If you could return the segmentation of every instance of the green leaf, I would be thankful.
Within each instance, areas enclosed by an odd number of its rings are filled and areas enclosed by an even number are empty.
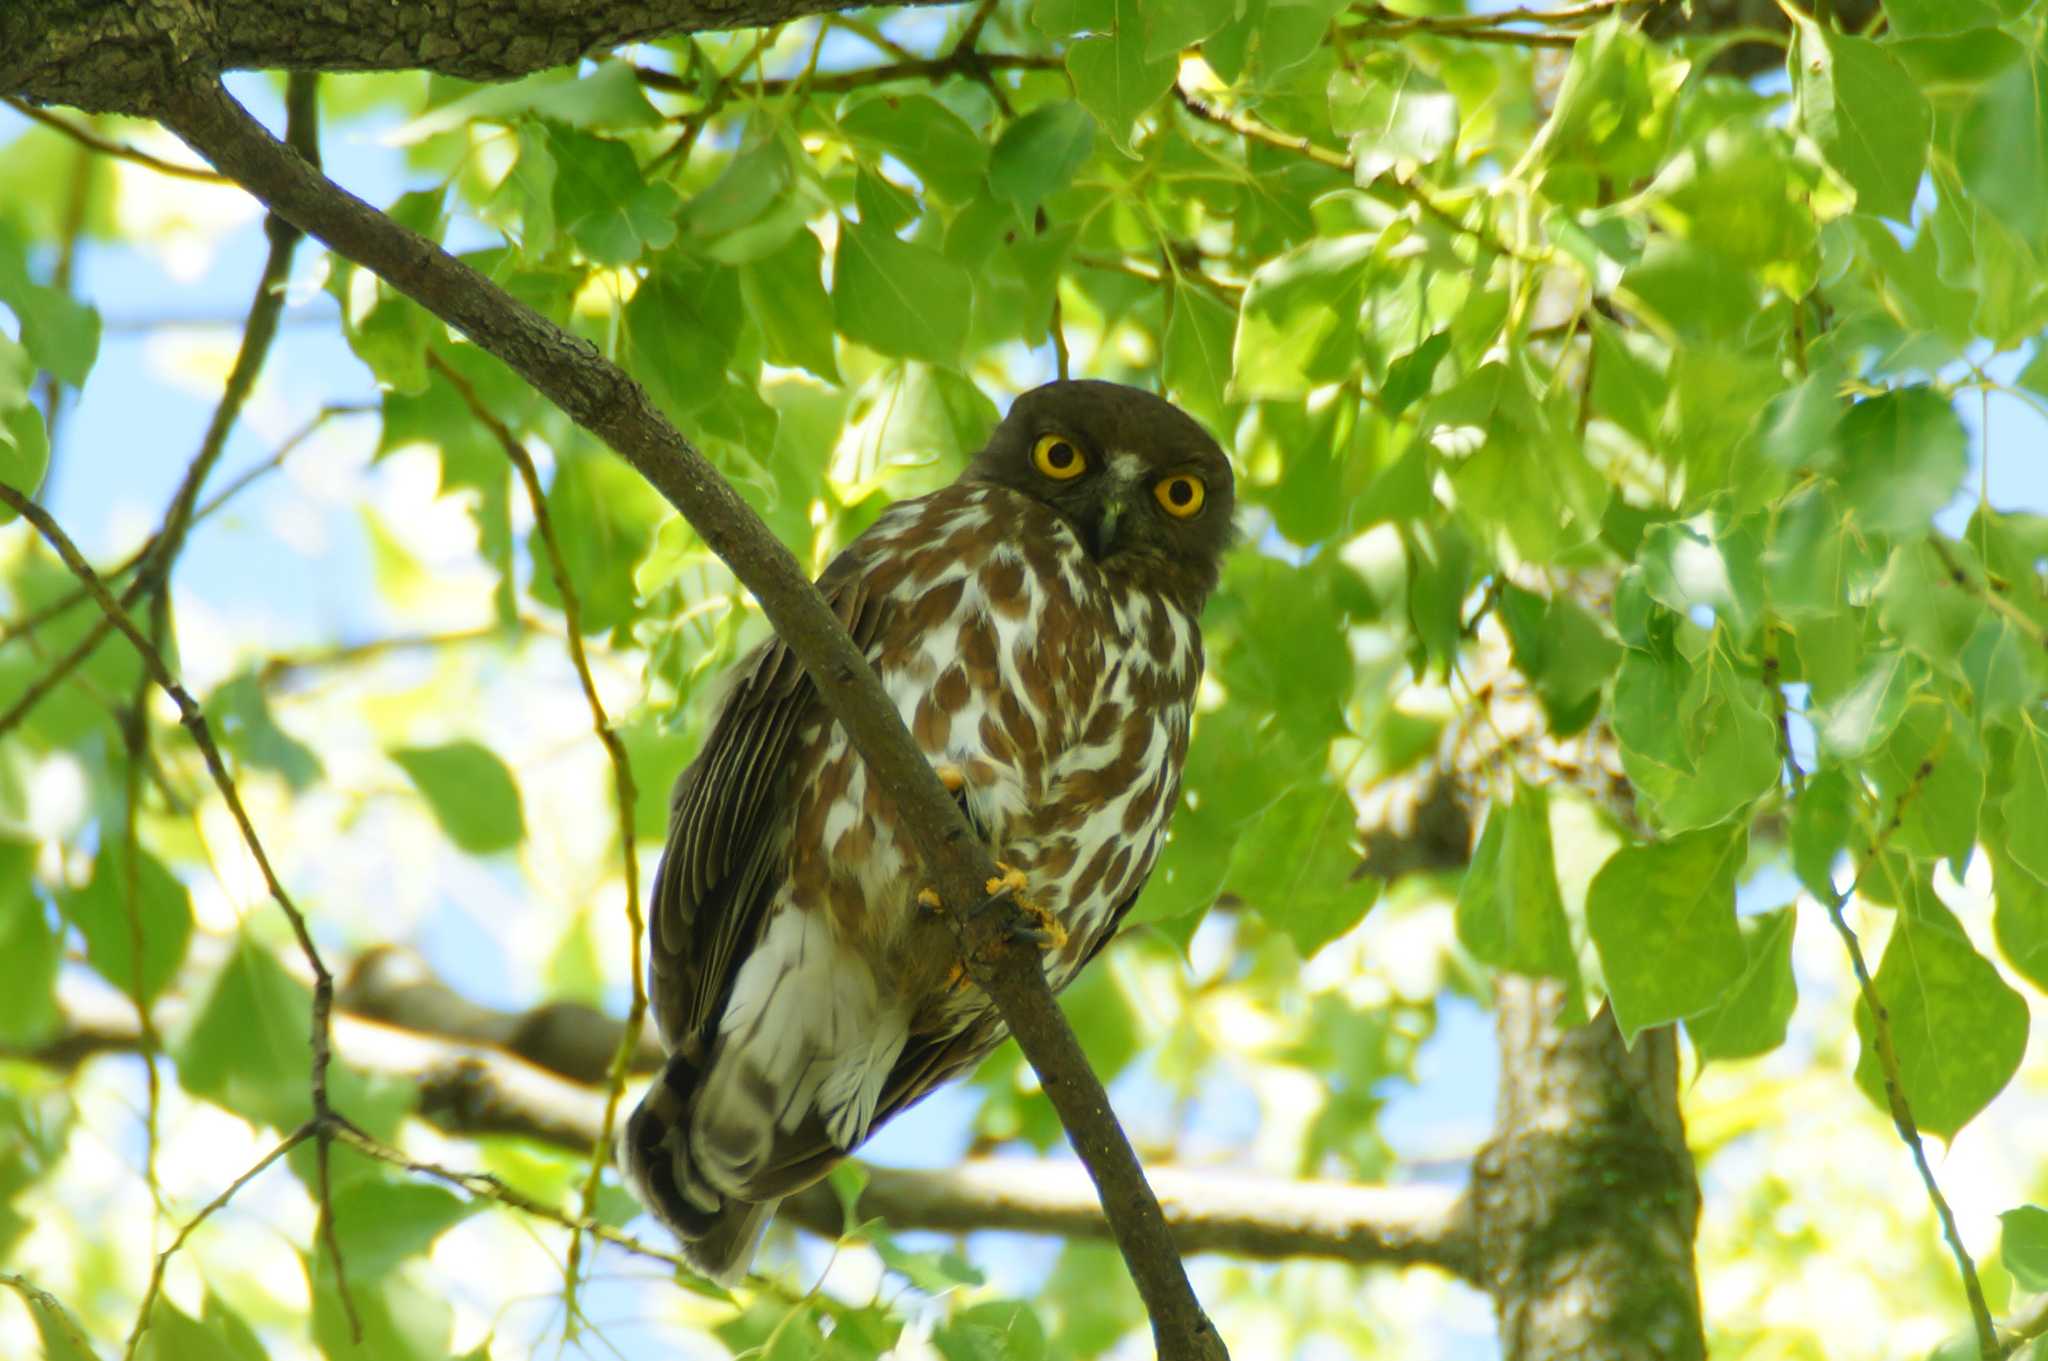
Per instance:
[[[422,1288],[402,1273],[364,1280],[351,1271],[347,1282],[353,1314],[345,1305],[324,1245],[315,1260],[304,1261],[311,1288],[313,1338],[328,1361],[360,1361],[367,1356],[382,1361],[449,1361],[454,1311],[442,1296]],[[352,1326],[351,1318],[360,1325],[360,1336]]]
[[[27,1046],[53,1032],[59,1019],[55,990],[61,954],[59,937],[46,920],[45,911],[34,890],[32,875],[37,847],[27,842],[0,839],[0,1044]]]
[[[1993,930],[1999,948],[2015,969],[2044,993],[2048,993],[2048,885],[2013,860],[2003,843],[1990,849],[1994,897]]]
[[[670,512],[667,504],[632,467],[608,451],[576,442],[557,453],[557,467],[546,497],[564,563],[579,599],[581,630],[587,635],[609,632],[636,618],[638,597],[633,572],[652,546],[657,528]],[[527,547],[534,566],[530,590],[541,603],[559,607],[562,599],[537,528],[529,535]]]
[[[1894,811],[1891,845],[1904,853],[1931,858],[1947,857],[1960,876],[1976,843],[1980,810],[1984,800],[1986,759],[1974,722],[1935,694],[1916,695],[1890,741],[1869,768],[1885,806]]]
[[[2048,199],[2038,191],[2048,180],[2048,60],[2037,52],[2027,61],[2012,65],[1981,87],[1956,121],[1955,156],[1966,193],[2022,239],[2038,247],[2048,235]]]
[[[1953,497],[1968,468],[1967,435],[1950,402],[1928,388],[1916,387],[1893,391],[1856,404],[1843,419],[1837,438],[1847,460],[1840,473],[1841,494],[1857,523],[1864,531],[1885,534],[1909,534],[1925,531],[1934,513]]]
[[[2029,1204],[2001,1213],[2000,1259],[2019,1287],[2030,1292],[2048,1291],[2048,1209]]]
[[[840,363],[831,339],[835,320],[818,271],[826,254],[810,231],[799,231],[775,254],[739,265],[739,297],[745,301],[745,311],[761,328],[771,362],[810,370],[827,384],[840,382]]]
[[[40,487],[49,465],[49,445],[42,415],[39,409],[25,401],[20,404],[0,409],[0,483],[32,498]],[[0,524],[16,518],[12,507],[0,506]],[[0,337],[0,347],[8,343]]]
[[[1916,37],[1934,34],[1944,34],[1997,24],[1999,13],[1983,0],[1884,0],[1883,8],[1893,31],[1901,37]]]
[[[580,129],[612,131],[661,127],[663,118],[648,101],[631,61],[605,60],[579,70],[575,64],[554,67],[509,82],[481,86],[470,93],[425,112],[387,135],[396,144],[409,146],[473,122],[510,122],[542,117]]]
[[[733,155],[715,181],[683,206],[679,227],[689,239],[702,243],[706,254],[725,264],[740,264],[771,254],[804,230],[806,221],[816,210],[807,182],[801,178],[797,160],[784,137],[772,134],[752,140]]]
[[[1718,1003],[1743,973],[1748,958],[1735,918],[1734,883],[1746,855],[1747,837],[1741,828],[1694,832],[1667,841],[1618,849],[1594,878],[1587,899],[1587,926],[1600,955],[1611,1004],[1627,1044],[1642,1030],[1702,1012]]]
[[[1942,553],[1928,537],[1904,543],[1894,549],[1874,590],[1880,626],[1935,668],[1954,669],[1987,609],[1955,580],[1949,564],[1967,562],[1969,554],[1965,544],[1947,543]]]
[[[1906,222],[1925,164],[1932,123],[1930,108],[1918,86],[1879,43],[1838,33],[1801,18],[1798,23],[1797,69],[1802,120],[1829,162],[1856,191],[1859,210]]]
[[[82,386],[97,357],[101,327],[98,311],[59,289],[33,283],[29,276],[25,251],[11,226],[0,221],[0,301],[13,311],[19,323],[19,342],[37,366],[74,387]]]
[[[870,224],[841,222],[835,259],[833,300],[838,329],[848,337],[880,353],[950,365],[958,359],[968,332],[973,282],[965,270],[933,249],[902,241]]]
[[[42,1344],[44,1361],[99,1361],[88,1338],[68,1309],[54,1296],[21,1282],[11,1275],[0,1284],[10,1285],[20,1294],[33,1320]]]
[[[323,773],[316,754],[278,726],[270,711],[263,685],[255,672],[246,672],[213,690],[205,707],[208,721],[220,743],[243,763],[281,775],[295,792],[304,792]]]
[[[185,955],[194,922],[186,887],[145,850],[134,861],[133,915],[129,910],[128,848],[118,835],[102,845],[94,861],[92,878],[85,887],[58,894],[59,909],[85,937],[87,957],[93,968],[123,993],[144,1003],[154,1000],[174,976]],[[141,943],[139,969],[135,947],[138,935]]]
[[[1747,637],[1762,619],[1763,593],[1759,526],[1755,516],[1731,526],[1721,516],[1713,516],[1682,523],[1668,522],[1650,527],[1639,554],[1646,588],[1654,599],[1681,615],[1702,606],[1713,611],[1739,637]]]
[[[2024,1054],[2029,1025],[2028,1004],[1974,948],[1959,924],[1925,882],[1913,882],[1873,982],[1888,1019],[1904,1096],[1920,1128],[1949,1140],[2005,1087]],[[1869,1010],[1859,999],[1854,1018],[1863,1049],[1854,1074],[1858,1084],[1881,1111],[1889,1108]]]
[[[2038,697],[2048,685],[2048,657],[2044,655],[2038,638],[2005,614],[1987,609],[1962,651],[1961,667],[1975,699],[1977,716],[1986,724],[2001,721]]]
[[[1834,863],[1846,845],[1853,825],[1848,781],[1839,769],[1829,769],[1810,779],[1793,806],[1790,840],[1795,871],[1802,885],[1824,904],[1838,902],[1840,897],[1833,880]]]
[[[1055,100],[1038,106],[1006,128],[989,154],[988,179],[995,198],[1010,205],[1019,222],[1029,223],[1039,203],[1064,189],[1093,153],[1096,121],[1080,103]]]
[[[1737,673],[1718,646],[1696,666],[1688,667],[1680,657],[1661,658],[1633,649],[1624,656],[1613,687],[1613,719],[1625,769],[1647,800],[1662,831],[1680,832],[1714,825],[1737,813],[1776,784],[1779,777],[1778,734],[1762,685]]]
[[[1046,1339],[1034,1309],[1018,1301],[990,1301],[954,1313],[932,1333],[932,1344],[946,1361],[1042,1361],[1047,1356]]]
[[[1500,616],[1509,633],[1515,666],[1537,690],[1553,734],[1565,735],[1583,728],[1595,712],[1601,691],[1620,660],[1622,650],[1587,610],[1562,594],[1545,599],[1509,584],[1500,590]]]
[[[281,1129],[293,1129],[311,1113],[310,989],[289,975],[270,951],[244,930],[187,1027],[171,1044],[180,1082],[187,1091],[247,1118]]]
[[[738,270],[675,255],[661,257],[622,311],[634,374],[662,402],[673,418],[696,413],[724,392],[727,368],[732,359],[742,324],[742,289]]]
[[[407,1259],[425,1253],[443,1232],[473,1214],[483,1202],[462,1199],[443,1187],[415,1180],[398,1180],[375,1174],[356,1178],[334,1189],[333,1216],[344,1262],[351,1273],[360,1272],[365,1279],[382,1278]]]
[[[556,124],[547,124],[548,147],[556,163],[555,214],[560,227],[594,264],[613,266],[631,265],[648,252],[664,249],[675,240],[679,202],[675,193],[665,182],[645,180],[632,152],[622,143],[577,132]]]
[[[1926,667],[1912,654],[1892,650],[1869,655],[1851,688],[1836,699],[1813,708],[1810,714],[1823,752],[1836,757],[1853,760],[1869,755],[1891,736],[1915,691],[1926,681]]]
[[[2007,845],[2014,860],[2039,880],[2048,882],[2048,838],[2038,834],[2040,828],[2048,828],[2048,736],[2030,715],[2023,715],[2014,751],[2012,781],[2003,803],[2004,824],[2015,831]]]
[[[1456,928],[1460,942],[1480,961],[1508,971],[1559,979],[1567,986],[1567,1025],[1584,1016],[1578,968],[1556,875],[1545,792],[1517,781],[1513,803],[1495,801],[1462,882],[1456,905]]]
[[[1540,187],[1552,199],[1571,206],[1591,206],[1598,200],[1602,179],[1628,186],[1648,176],[1661,161],[1670,137],[1675,96],[1689,69],[1617,16],[1584,31],[1574,47],[1549,120],[1533,143],[1525,162],[1541,168]]]
[[[996,408],[976,386],[953,370],[920,364],[898,364],[879,371],[862,387],[825,474],[834,495],[844,504],[856,504],[881,489],[898,498],[926,493],[954,480],[969,454],[980,449],[997,420]]]
[[[1174,284],[1172,310],[1164,333],[1163,374],[1168,396],[1215,432],[1229,427],[1224,396],[1232,375],[1231,349],[1237,318],[1235,310],[1206,291],[1177,279]]]
[[[521,122],[516,129],[518,157],[481,211],[487,220],[508,228],[517,223],[519,244],[527,256],[537,258],[552,252],[557,236],[554,199],[557,169],[544,129],[532,122]]]
[[[1766,405],[1758,423],[1760,447],[1766,459],[1791,473],[1801,470],[1829,471],[1842,457],[1836,435],[1845,407],[1839,395],[1841,376],[1838,372],[1823,371],[1811,374],[1796,386],[1777,394]]]
[[[1145,26],[1138,0],[1115,0],[1115,21],[1111,31],[1078,40],[1068,47],[1066,65],[1074,83],[1076,98],[1092,113],[1117,149],[1135,158],[1130,132],[1134,124],[1172,85],[1178,66],[1177,53],[1153,55],[1148,50]]]
[[[1685,1018],[1686,1029],[1702,1062],[1748,1058],[1771,1052],[1784,1042],[1798,995],[1791,957],[1795,920],[1795,909],[1786,907],[1739,920],[1745,959],[1742,972],[1711,1008]]]
[[[1239,0],[1175,0],[1169,4],[1148,3],[1144,7],[1148,33],[1146,51],[1150,57],[1178,57],[1181,51],[1208,37],[1236,17]]]
[[[1407,407],[1430,391],[1436,370],[1451,348],[1451,337],[1448,331],[1438,331],[1390,364],[1378,395],[1381,408],[1390,419],[1399,416]]]
[[[853,140],[874,151],[895,155],[941,198],[954,203],[965,202],[979,192],[990,149],[973,129],[951,110],[929,95],[880,92],[853,96],[839,114],[839,127]]]
[[[457,846],[473,854],[488,854],[513,848],[525,838],[521,797],[511,772],[492,750],[466,740],[436,747],[392,749],[388,754],[405,772],[428,803],[442,829]]]
[[[1237,841],[1226,884],[1290,940],[1304,959],[1358,924],[1377,898],[1380,881],[1371,877],[1353,878],[1360,858],[1352,846],[1355,812],[1348,793],[1340,782],[1328,780],[1290,789],[1258,815]]]
[[[144,1336],[140,1355],[152,1361],[265,1361],[266,1351],[246,1323],[209,1292],[201,1319],[194,1319],[160,1296],[152,1308],[148,1332]]]
[[[1264,264],[1253,275],[1242,302],[1233,355],[1234,395],[1240,398],[1297,397],[1314,387],[1346,377],[1355,361],[1364,281],[1377,238],[1363,235],[1315,239]]]

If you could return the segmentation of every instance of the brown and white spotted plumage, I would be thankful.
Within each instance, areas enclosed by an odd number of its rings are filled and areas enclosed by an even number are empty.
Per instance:
[[[959,482],[891,509],[834,561],[819,582],[930,760],[958,777],[968,819],[1065,933],[1044,959],[1050,985],[1062,988],[1111,936],[1149,875],[1175,802],[1202,660],[1197,620],[1229,540],[1233,475],[1211,437],[1178,409],[1137,389],[1068,381],[1023,394]],[[652,916],[652,999],[670,1059],[624,1131],[624,1162],[633,1183],[705,1272],[728,1280],[744,1271],[774,1202],[818,1178],[887,1118],[987,1053],[1006,1033],[987,998],[961,981],[950,931],[916,899],[927,878],[894,809],[787,650],[772,640],[745,660],[703,749],[678,782]]]

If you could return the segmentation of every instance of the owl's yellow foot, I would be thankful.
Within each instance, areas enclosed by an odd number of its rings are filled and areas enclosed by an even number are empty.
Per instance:
[[[944,909],[943,901],[935,889],[927,887],[919,890],[916,895],[916,902],[922,907],[934,913],[942,913]]]
[[[1043,950],[1057,950],[1065,947],[1069,935],[1056,916],[1028,896],[1028,879],[1022,871],[997,861],[1001,874],[986,881],[984,887],[990,904],[1007,897],[1015,903],[1023,919],[1014,927],[1014,934]]]
[[[934,769],[943,787],[951,794],[959,794],[966,784],[966,773],[960,766],[948,763],[935,765]]]

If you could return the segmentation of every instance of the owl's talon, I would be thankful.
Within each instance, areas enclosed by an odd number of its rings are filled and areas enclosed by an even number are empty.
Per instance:
[[[966,785],[966,773],[960,766],[948,763],[934,766],[934,770],[943,786],[949,794],[958,795]]]
[[[1006,899],[1015,903],[1019,913],[1008,925],[1009,934],[1019,942],[1028,943],[1043,951],[1062,949],[1068,941],[1068,934],[1056,916],[1027,896],[1028,878],[1023,872],[999,861],[997,866],[1001,874],[986,881],[984,887],[988,897],[974,910],[978,913]]]
[[[943,901],[935,889],[926,887],[919,890],[916,895],[916,902],[922,907],[935,913],[941,913],[944,909]]]
[[[1007,894],[1017,896],[1021,902],[1029,881],[1023,872],[997,861],[997,868],[1002,872],[999,877],[991,878],[985,882],[984,890],[991,900]]]

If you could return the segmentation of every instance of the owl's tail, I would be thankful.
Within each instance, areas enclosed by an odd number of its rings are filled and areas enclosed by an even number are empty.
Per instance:
[[[690,1147],[691,1116],[702,1074],[680,1054],[672,1055],[621,1132],[620,1161],[627,1178],[645,1204],[678,1235],[685,1258],[703,1274],[729,1287],[745,1276],[761,1236],[779,1201],[746,1202],[716,1191],[697,1169]]]

